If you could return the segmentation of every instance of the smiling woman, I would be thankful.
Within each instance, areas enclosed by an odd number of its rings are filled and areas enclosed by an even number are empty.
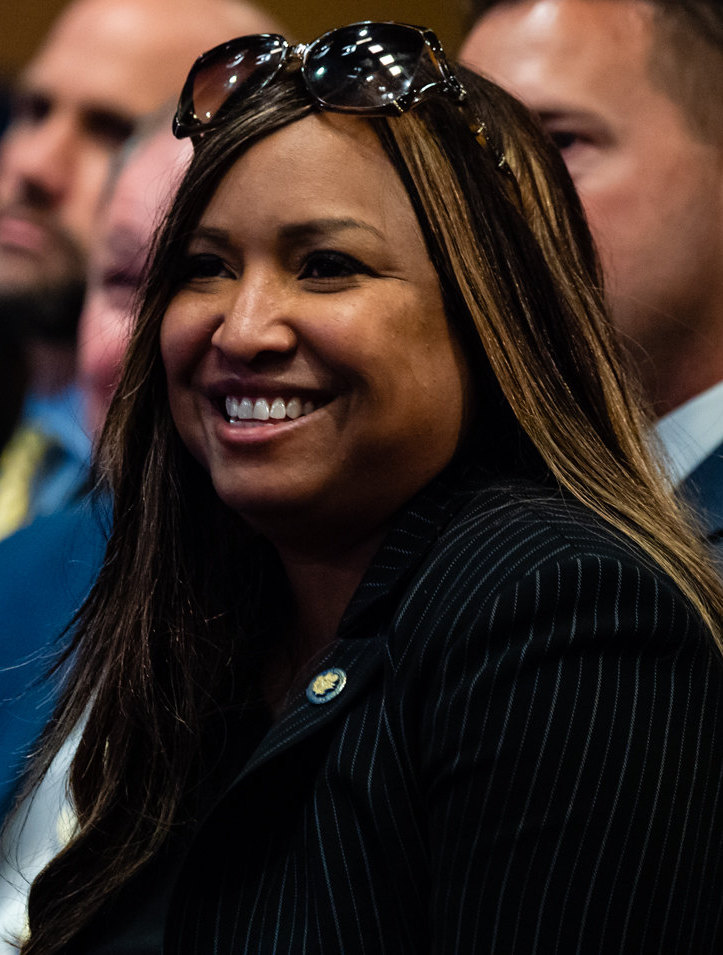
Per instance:
[[[243,155],[223,178],[190,239],[180,287],[167,310],[161,329],[161,349],[167,371],[171,412],[183,442],[210,475],[219,498],[284,552],[288,546],[344,557],[353,541],[376,548],[392,515],[451,460],[462,434],[467,374],[462,354],[448,323],[437,278],[407,194],[370,126],[338,114],[314,114],[274,133]]]
[[[463,70],[453,76],[432,33],[403,25],[359,24],[333,32],[303,49],[275,37],[241,37],[199,59],[182,94],[175,128],[194,139],[195,155],[156,245],[126,364],[101,441],[98,462],[115,496],[114,528],[103,570],[77,621],[69,681],[27,789],[37,787],[65,742],[79,736],[69,778],[77,825],[67,846],[31,887],[26,953],[217,952],[569,952],[714,951],[721,946],[722,805],[716,794],[723,755],[723,670],[718,660],[722,598],[714,575],[647,450],[642,417],[629,394],[603,307],[594,250],[565,168],[523,108],[494,85]]]

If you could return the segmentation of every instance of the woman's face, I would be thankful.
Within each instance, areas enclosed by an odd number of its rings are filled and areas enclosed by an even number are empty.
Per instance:
[[[439,285],[408,197],[372,131],[362,120],[336,115],[312,115],[260,141],[232,167],[219,186],[188,243],[183,282],[162,320],[161,344],[173,417],[184,443],[207,470],[221,499],[272,540],[312,533],[309,545],[337,539],[340,533],[361,539],[378,533],[391,515],[448,463],[458,444],[463,424],[468,372],[444,313]]]

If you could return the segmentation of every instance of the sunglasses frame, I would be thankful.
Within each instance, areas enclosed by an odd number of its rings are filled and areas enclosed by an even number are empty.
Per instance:
[[[283,36],[276,34],[255,34],[239,37],[219,45],[201,55],[194,63],[185,82],[173,122],[173,133],[178,138],[191,137],[195,138],[223,124],[234,103],[243,95],[245,84],[230,93],[210,120],[203,122],[196,116],[193,100],[193,90],[197,75],[211,62],[249,46],[249,39],[277,41],[282,50],[277,66],[253,90],[259,90],[268,85],[287,69],[299,69],[309,94],[321,109],[343,113],[373,115],[398,115],[407,111],[429,97],[440,92],[462,102],[466,97],[466,91],[448,64],[442,45],[434,32],[426,28],[393,21],[361,21],[328,31],[308,44],[290,44]],[[306,65],[320,44],[340,33],[356,27],[384,27],[393,26],[415,33],[422,41],[420,60],[426,48],[440,77],[402,94],[392,101],[375,106],[339,106],[320,97],[314,92],[306,74]]]

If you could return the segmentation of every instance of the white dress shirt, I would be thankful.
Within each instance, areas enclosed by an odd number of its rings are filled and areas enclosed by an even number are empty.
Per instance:
[[[19,951],[14,941],[25,936],[27,929],[27,902],[30,886],[35,877],[64,846],[73,834],[76,818],[68,791],[68,771],[82,731],[82,726],[78,726],[65,742],[35,792],[28,797],[11,819],[0,846],[0,955],[14,955]]]

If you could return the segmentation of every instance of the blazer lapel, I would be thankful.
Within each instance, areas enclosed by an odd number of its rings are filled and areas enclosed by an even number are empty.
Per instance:
[[[402,588],[432,547],[453,513],[463,506],[470,496],[479,492],[479,471],[456,463],[418,494],[398,516],[341,620],[338,638],[312,667],[287,709],[264,737],[244,768],[232,783],[230,789],[291,747],[296,746],[345,713],[381,668],[386,646],[386,629],[392,616],[388,606],[390,601],[397,601]],[[343,689],[336,695],[330,695],[311,703],[306,692],[312,681],[330,671],[340,671],[345,681]]]
[[[329,650],[309,671],[307,679],[303,681],[287,709],[264,737],[244,768],[231,785],[236,785],[268,762],[290,748],[298,745],[331,722],[339,719],[351,706],[381,668],[384,654],[385,640],[381,634],[362,639],[339,639]],[[335,695],[321,696],[318,702],[310,702],[306,691],[319,676],[323,677],[329,673],[344,681],[343,689]]]

